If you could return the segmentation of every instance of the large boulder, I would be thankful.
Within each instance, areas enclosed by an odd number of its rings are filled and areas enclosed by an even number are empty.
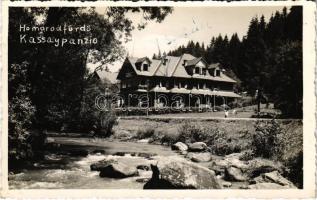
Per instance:
[[[171,156],[171,157],[158,158],[157,164],[151,165],[152,172],[152,178],[144,185],[144,189],[220,189],[221,185],[218,181],[213,171],[194,163],[187,161],[187,160]]]
[[[194,162],[208,162],[212,160],[212,155],[208,152],[205,152],[201,153],[188,153],[186,156],[186,158],[188,158]]]
[[[172,150],[175,150],[183,152],[188,150],[188,146],[185,144],[181,142],[178,142],[176,143],[171,146]]]
[[[205,151],[207,149],[207,145],[203,142],[194,142],[196,143],[189,144],[188,149],[189,151],[194,152],[198,152]]]
[[[134,166],[130,166],[123,163],[113,163],[102,169],[101,168],[99,176],[101,177],[116,178],[124,178],[138,175],[138,171]]]
[[[231,167],[226,168],[225,173],[225,180],[230,181],[239,181],[237,182],[242,181],[240,182],[247,181],[248,179],[248,177],[247,177],[242,173],[241,169],[231,166]]]

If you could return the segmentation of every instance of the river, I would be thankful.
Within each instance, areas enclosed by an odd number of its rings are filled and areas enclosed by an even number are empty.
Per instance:
[[[9,174],[9,188],[12,189],[142,189],[144,184],[136,181],[140,176],[120,179],[104,178],[99,177],[99,172],[90,170],[90,166],[91,164],[106,158],[114,158],[119,159],[123,157],[126,159],[130,159],[129,162],[143,162],[148,158],[137,156],[133,156],[133,153],[153,154],[163,156],[178,155],[168,147],[144,143],[131,142],[111,141],[104,139],[80,138],[55,137],[53,138],[48,138],[50,143],[58,144],[57,148],[61,151],[53,152],[45,152],[45,159],[42,161],[33,163],[33,168],[23,169],[21,172]],[[88,156],[75,156],[63,153],[60,152],[65,151],[69,149],[88,150]],[[148,171],[147,174],[141,174],[141,176],[149,177],[151,176],[151,171]],[[119,156],[115,154],[124,154],[124,156]]]

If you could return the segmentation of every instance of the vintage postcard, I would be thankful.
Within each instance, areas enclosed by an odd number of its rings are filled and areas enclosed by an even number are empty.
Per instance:
[[[116,2],[107,1],[81,2],[58,1],[2,1],[1,133],[1,196],[17,198],[56,198],[60,197],[83,198],[256,198],[313,198],[315,194],[315,113],[316,103],[314,82],[315,78],[315,6],[313,2],[298,1],[260,2]]]

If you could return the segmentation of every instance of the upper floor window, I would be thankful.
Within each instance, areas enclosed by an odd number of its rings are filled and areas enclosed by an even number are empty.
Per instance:
[[[143,64],[143,69],[144,71],[148,71],[148,64]]]

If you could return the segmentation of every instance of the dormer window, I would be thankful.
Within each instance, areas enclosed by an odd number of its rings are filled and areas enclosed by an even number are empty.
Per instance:
[[[195,67],[195,74],[200,74],[200,68],[199,67]]]
[[[220,71],[221,70],[217,69],[215,71],[215,76],[220,76]]]
[[[163,65],[167,65],[166,64],[168,60],[169,59],[164,58],[163,61]]]
[[[143,64],[143,71],[148,71],[148,64]]]
[[[202,68],[202,75],[206,75],[206,71],[207,71],[205,67],[203,70]]]
[[[141,70],[141,66],[142,65],[138,64],[136,65],[136,69],[140,71]]]

